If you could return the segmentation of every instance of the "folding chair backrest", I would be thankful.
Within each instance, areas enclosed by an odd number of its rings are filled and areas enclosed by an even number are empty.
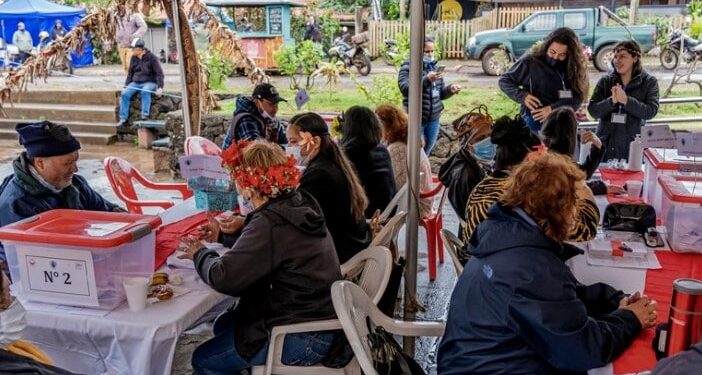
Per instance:
[[[199,136],[193,136],[186,138],[184,146],[185,151],[185,155],[206,155],[217,156],[221,155],[222,150],[218,145],[206,138]]]
[[[382,297],[388,284],[392,268],[393,261],[391,252],[388,248],[380,246],[372,246],[360,252],[346,262],[341,267],[341,272],[345,279],[349,280],[353,279],[370,298],[376,304]]]
[[[386,223],[380,231],[371,242],[370,246],[383,246],[389,248],[392,242],[397,236],[398,233],[404,224],[407,214],[406,212],[398,212]]]
[[[354,352],[356,358],[364,374],[369,375],[376,375],[378,374],[373,366],[370,347],[367,339],[369,331],[367,323],[367,319],[373,309],[377,310],[376,306],[361,288],[349,281],[337,281],[332,286],[331,291],[333,304],[338,318],[340,321],[345,334]]]
[[[408,185],[404,184],[396,193],[392,200],[388,204],[385,209],[380,215],[380,221],[383,222],[387,221],[391,216],[393,212],[398,211],[406,211]]]
[[[460,276],[463,270],[463,266],[460,262],[458,256],[458,252],[464,245],[461,240],[457,238],[455,234],[446,229],[441,229],[440,234],[455,267],[457,276]]]

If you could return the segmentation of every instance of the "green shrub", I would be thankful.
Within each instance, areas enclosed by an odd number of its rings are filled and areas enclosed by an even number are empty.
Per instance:
[[[290,88],[295,90],[302,88],[296,76],[299,72],[305,76],[305,88],[309,89],[313,87],[314,83],[312,76],[318,66],[322,61],[324,54],[322,50],[322,46],[311,41],[304,41],[295,46],[289,45],[284,46],[274,54],[274,58],[280,70],[281,74],[289,77],[290,81]]]
[[[372,84],[369,86],[359,81],[354,77],[352,78],[356,84],[358,90],[373,106],[385,103],[391,103],[401,105],[403,97],[398,85],[396,76],[391,74],[380,74],[372,76]]]
[[[702,34],[702,18],[696,18],[692,23],[690,27],[690,35],[692,38],[699,39]]]
[[[218,90],[222,90],[226,89],[226,82],[228,75],[234,70],[234,61],[230,58],[224,57],[218,50],[214,49],[202,59],[203,63],[207,70],[208,83],[211,89]]]

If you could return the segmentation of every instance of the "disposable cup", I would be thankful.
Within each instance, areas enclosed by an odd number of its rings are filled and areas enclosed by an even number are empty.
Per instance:
[[[126,293],[129,309],[130,311],[137,312],[145,310],[148,290],[150,279],[145,277],[131,277],[123,279],[123,285]]]
[[[628,180],[626,184],[627,184],[627,192],[629,197],[636,198],[640,197],[641,191],[643,186],[643,182],[638,180]]]

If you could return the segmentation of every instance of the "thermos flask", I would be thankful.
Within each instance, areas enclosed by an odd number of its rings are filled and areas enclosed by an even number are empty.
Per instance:
[[[690,346],[702,341],[702,280],[682,278],[676,279],[673,283],[673,289],[668,326],[668,331],[666,345],[666,351],[668,356],[673,356],[679,352],[687,350]]]

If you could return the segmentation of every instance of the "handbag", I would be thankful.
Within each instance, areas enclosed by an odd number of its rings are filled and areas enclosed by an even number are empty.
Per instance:
[[[379,375],[427,375],[422,368],[412,357],[403,352],[400,346],[390,333],[384,330],[383,326],[376,326],[374,330],[370,330],[370,322],[367,320],[369,328],[368,340],[374,367]]]
[[[642,234],[646,232],[648,228],[656,226],[656,214],[655,210],[651,205],[645,204],[617,203],[612,203],[607,206],[604,213],[603,228],[607,230],[633,232]]]

